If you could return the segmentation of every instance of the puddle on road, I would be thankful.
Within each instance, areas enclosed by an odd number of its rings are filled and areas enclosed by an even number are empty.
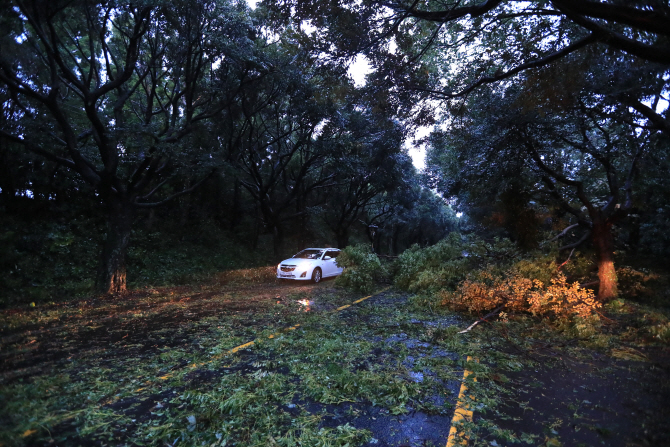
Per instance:
[[[420,412],[415,412],[407,415],[379,417],[375,419],[370,418],[366,420],[362,418],[356,421],[356,426],[370,430],[373,434],[373,439],[364,445],[380,447],[401,446],[421,447],[428,445],[439,445],[446,444],[445,430],[447,434],[450,427],[451,418],[443,415],[430,415]]]
[[[334,428],[348,423],[357,428],[369,430],[372,434],[372,439],[362,446],[369,447],[423,447],[427,445],[445,445],[451,422],[451,416],[443,415],[432,415],[417,411],[411,411],[407,414],[401,415],[394,415],[382,408],[355,403],[348,403],[337,405],[327,405],[311,403],[305,406],[306,410],[313,414],[323,414],[322,427]]]
[[[395,334],[387,338],[384,342],[385,344],[401,343],[405,345],[407,349],[411,350],[421,348],[427,348],[431,347],[431,344],[416,339],[412,339],[408,338],[408,335],[404,333]]]
[[[307,312],[311,310],[314,305],[314,301],[306,299],[301,299],[303,300],[298,300],[297,303],[301,306],[301,310],[305,312]]]
[[[424,374],[422,372],[418,372],[410,371],[409,374],[410,377],[413,381],[418,383],[423,382],[424,378]]]

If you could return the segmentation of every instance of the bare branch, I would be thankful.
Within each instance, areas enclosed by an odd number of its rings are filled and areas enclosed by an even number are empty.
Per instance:
[[[670,121],[662,115],[657,113],[651,108],[635,98],[627,97],[622,99],[623,102],[636,110],[651,122],[653,126],[659,129],[667,135],[670,135]]]
[[[553,242],[565,236],[571,230],[579,226],[581,224],[577,223],[571,225],[567,227],[560,233],[551,239],[543,243],[542,245]]]
[[[504,304],[498,307],[476,321],[467,328],[464,330],[457,332],[460,334],[466,333],[468,332],[472,329],[478,324],[485,321],[489,318],[498,315],[507,304],[508,303],[504,303]]]
[[[557,271],[559,270],[565,265],[569,262],[576,248],[577,247],[573,247],[567,259],[557,267]]]
[[[591,235],[591,231],[588,231],[584,233],[584,234],[577,242],[563,246],[563,247],[559,248],[559,251],[564,251],[564,250],[577,248],[587,241]]]
[[[147,200],[153,196],[159,189],[167,183],[169,179],[166,179],[161,182],[152,190],[148,193],[140,198],[142,200]]]
[[[56,155],[19,137],[6,132],[4,130],[0,130],[0,136],[1,136],[11,141],[23,145],[28,150],[34,153],[42,156],[51,161],[59,164],[78,172],[77,165],[73,161]],[[96,173],[96,180],[99,181],[99,178]]]

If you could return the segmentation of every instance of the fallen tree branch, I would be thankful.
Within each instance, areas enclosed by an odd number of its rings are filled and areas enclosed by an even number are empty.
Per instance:
[[[566,264],[570,261],[570,259],[574,252],[576,248],[572,248],[572,249],[568,257],[563,263],[558,266],[557,271],[558,271]]]
[[[579,226],[579,222],[571,225],[567,227],[560,233],[551,239],[542,243],[541,246],[547,244],[545,243],[550,243],[555,241],[566,235],[568,232],[574,228]]]
[[[603,313],[596,309],[594,309],[597,314],[602,318],[606,320],[611,323],[616,323],[616,321],[607,317]]]
[[[465,330],[458,332],[459,334],[466,333],[468,332],[478,324],[483,321],[486,321],[486,319],[498,314],[507,304],[508,303],[505,303],[484,316],[482,317],[467,328]]]
[[[598,280],[600,279],[596,280],[585,283],[580,284],[581,289],[582,288],[586,288],[592,286],[599,285],[600,281]]]

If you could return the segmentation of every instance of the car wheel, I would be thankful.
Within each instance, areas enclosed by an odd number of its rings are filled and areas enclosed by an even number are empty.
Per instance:
[[[314,283],[318,283],[321,281],[322,277],[322,273],[321,269],[317,267],[318,268],[315,268],[312,274],[312,280]]]

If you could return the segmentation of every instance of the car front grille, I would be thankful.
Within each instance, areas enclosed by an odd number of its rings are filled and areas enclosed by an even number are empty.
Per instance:
[[[282,272],[290,272],[294,271],[296,267],[292,265],[280,265],[282,266],[280,268]]]

